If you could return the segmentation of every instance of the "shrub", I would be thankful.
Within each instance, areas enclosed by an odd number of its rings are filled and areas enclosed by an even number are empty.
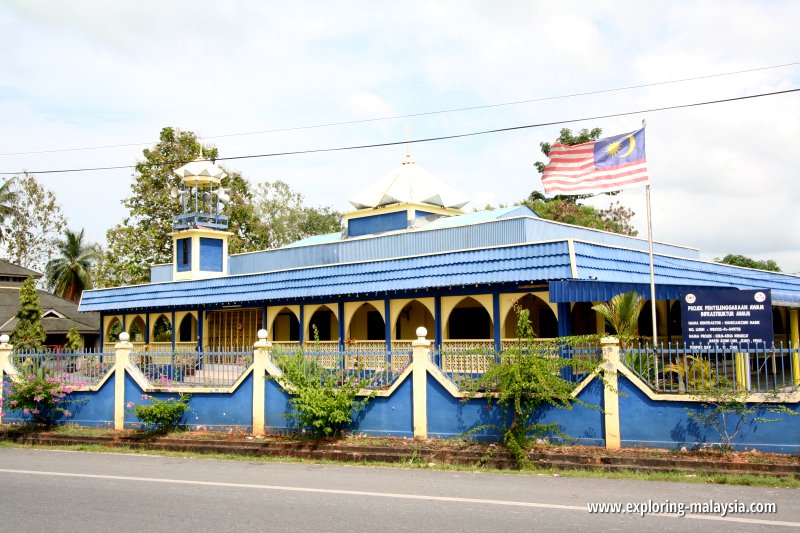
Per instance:
[[[47,375],[41,367],[39,372],[29,374],[23,379],[14,380],[6,383],[8,392],[4,400],[0,397],[0,408],[5,407],[11,411],[20,411],[25,415],[30,415],[32,423],[48,426],[52,425],[56,417],[60,415],[68,417],[73,415],[68,406],[76,401],[69,398],[75,386],[79,387],[85,385],[84,383],[68,384],[57,378]]]
[[[545,344],[531,341],[533,334],[529,318],[529,311],[517,305],[515,309],[517,316],[517,330],[519,341],[517,345],[503,352],[499,362],[494,362],[486,372],[477,380],[475,392],[482,390],[495,391],[497,395],[496,401],[504,410],[504,419],[502,425],[484,425],[468,430],[466,436],[487,428],[493,428],[502,432],[504,445],[513,453],[520,468],[531,466],[526,451],[534,438],[553,435],[566,439],[571,438],[562,431],[558,422],[544,424],[536,420],[539,407],[547,405],[568,410],[575,404],[590,408],[600,408],[586,403],[572,395],[575,384],[561,377],[561,370],[567,368],[589,370],[597,364],[587,360],[564,358],[559,353],[561,348],[587,342],[588,338],[561,338],[553,344]]]
[[[185,414],[190,408],[188,404],[191,394],[180,393],[178,398],[170,398],[163,400],[158,399],[150,395],[143,394],[141,399],[150,401],[150,405],[142,404],[135,404],[132,402],[128,402],[127,407],[130,412],[134,413],[138,420],[158,433],[166,433],[172,430],[178,429]]]

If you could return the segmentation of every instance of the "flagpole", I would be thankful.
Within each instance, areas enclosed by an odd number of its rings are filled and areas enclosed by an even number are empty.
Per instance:
[[[658,346],[657,325],[656,300],[654,265],[654,258],[652,230],[651,203],[650,185],[649,182],[646,186],[647,219],[648,231],[649,257],[650,277],[651,318],[652,322],[653,346]],[[646,121],[642,120],[643,129],[646,127]]]

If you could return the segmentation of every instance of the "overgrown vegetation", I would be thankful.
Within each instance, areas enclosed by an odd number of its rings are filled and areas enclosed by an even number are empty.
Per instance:
[[[185,414],[190,408],[188,403],[192,395],[180,392],[178,398],[173,397],[162,400],[146,394],[141,395],[143,400],[148,400],[151,404],[136,404],[129,402],[126,406],[130,412],[134,413],[138,420],[157,433],[165,433],[179,428]]]
[[[562,377],[562,371],[567,368],[589,370],[595,363],[590,361],[560,357],[560,349],[585,343],[590,339],[586,337],[564,337],[550,345],[531,341],[535,336],[531,323],[528,310],[518,305],[514,309],[517,316],[517,335],[519,342],[513,347],[503,352],[499,362],[494,362],[476,382],[474,392],[481,390],[496,392],[496,402],[503,410],[503,424],[485,424],[472,429],[465,434],[471,435],[490,427],[501,432],[505,446],[513,453],[518,464],[522,469],[531,466],[527,451],[533,440],[548,436],[554,436],[567,440],[573,439],[561,429],[559,422],[544,423],[539,420],[542,407],[549,406],[561,409],[572,409],[575,404],[599,410],[599,406],[590,405],[571,395],[576,385]]]
[[[720,438],[720,448],[724,451],[729,452],[733,450],[733,444],[735,439],[745,427],[753,423],[771,423],[781,421],[781,415],[788,416],[797,416],[797,413],[778,403],[768,403],[764,401],[748,402],[748,395],[746,391],[736,391],[729,387],[725,387],[705,395],[706,400],[700,404],[700,409],[687,409],[687,414],[689,418],[715,432]]]
[[[293,410],[285,415],[288,419],[293,420],[302,428],[309,430],[316,437],[328,437],[338,434],[351,423],[353,418],[365,405],[372,398],[371,394],[357,400],[358,393],[368,384],[369,380],[361,379],[356,371],[347,371],[338,368],[340,361],[331,359],[329,367],[324,366],[317,357],[301,350],[296,354],[279,356],[275,361],[283,373],[280,377],[266,377],[278,381],[290,394],[289,401]],[[318,347],[319,337],[316,327],[314,327],[315,348]]]

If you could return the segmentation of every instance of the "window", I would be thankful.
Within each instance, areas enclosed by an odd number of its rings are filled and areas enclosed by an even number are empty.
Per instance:
[[[182,272],[191,270],[191,238],[185,238],[176,240],[176,263],[177,271]]]

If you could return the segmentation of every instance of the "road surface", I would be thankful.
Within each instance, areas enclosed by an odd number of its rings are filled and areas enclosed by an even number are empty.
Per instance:
[[[599,531],[764,531],[800,529],[800,490],[659,482],[480,473],[287,463],[266,463],[0,447],[0,531],[29,532],[53,531],[111,532],[158,531],[323,531],[327,532],[450,531],[493,531],[514,532],[590,530]],[[640,517],[643,503],[650,510],[667,502],[746,505],[766,503],[776,505],[776,513],[702,514],[648,513]],[[638,506],[627,513],[590,513],[586,504],[612,502]]]

